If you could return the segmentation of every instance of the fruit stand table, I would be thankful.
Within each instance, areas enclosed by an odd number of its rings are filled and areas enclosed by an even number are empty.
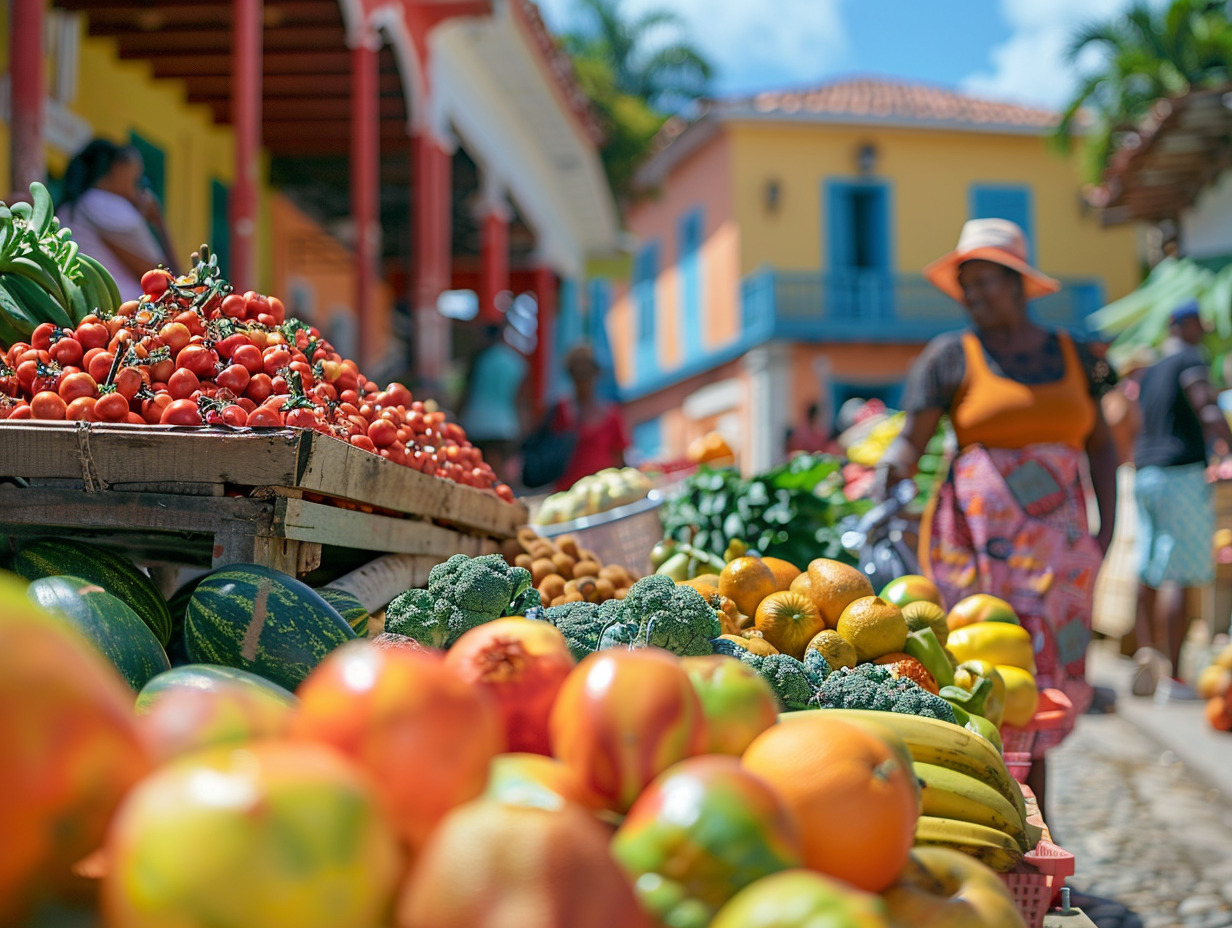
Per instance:
[[[295,575],[305,575],[333,559],[343,571],[379,555],[399,554],[407,581],[422,582],[431,566],[451,555],[493,553],[527,521],[524,505],[504,502],[492,494],[421,473],[311,430],[190,428],[74,422],[0,422],[0,536],[52,535],[98,541],[124,549],[144,563],[211,567],[240,562],[257,563]]]

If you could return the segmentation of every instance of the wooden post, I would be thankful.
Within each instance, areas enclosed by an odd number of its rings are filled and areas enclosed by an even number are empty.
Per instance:
[[[557,277],[552,268],[543,263],[534,268],[533,286],[537,301],[537,335],[536,346],[532,357],[530,373],[536,417],[541,415],[551,387],[553,352],[552,338],[557,314]]]
[[[46,180],[46,166],[43,139],[43,105],[45,93],[45,71],[43,50],[44,0],[13,0],[10,9],[10,46],[9,51],[11,91],[10,131],[11,153],[10,167],[12,193],[19,198],[27,198],[30,182]]]
[[[254,289],[257,285],[256,271],[257,222],[262,113],[262,36],[263,0],[233,0],[233,77],[231,85],[231,108],[235,138],[235,179],[229,205],[231,240],[231,267],[227,269],[236,290]]]
[[[373,362],[374,336],[372,315],[378,272],[380,227],[378,209],[379,179],[378,40],[376,34],[366,31],[352,51],[351,215],[355,230],[356,274],[356,307],[358,326],[358,356],[362,366]]]
[[[413,202],[414,294],[413,310],[415,326],[414,347],[416,380],[430,387],[439,385],[448,356],[448,321],[437,312],[437,300],[440,294],[451,286],[452,266],[452,165],[449,151],[425,126],[412,139],[414,182]]]
[[[511,211],[504,193],[495,182],[485,177],[480,219],[481,226],[479,308],[479,318],[484,321],[499,322],[503,317],[497,306],[497,297],[510,286],[509,262],[509,226]]]

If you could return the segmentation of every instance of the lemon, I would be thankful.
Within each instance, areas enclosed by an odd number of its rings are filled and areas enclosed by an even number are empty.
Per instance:
[[[902,651],[907,639],[908,627],[900,609],[876,596],[869,595],[854,600],[841,612],[835,630],[854,647],[859,661],[870,661],[889,653]]]

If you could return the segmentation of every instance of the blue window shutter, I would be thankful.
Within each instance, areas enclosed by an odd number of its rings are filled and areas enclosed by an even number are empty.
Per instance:
[[[700,207],[686,214],[680,222],[678,233],[678,259],[682,321],[682,337],[686,361],[700,356],[703,348],[702,339],[702,310],[701,247],[703,235],[703,214]]]
[[[657,352],[655,319],[656,313],[655,291],[658,273],[658,242],[650,242],[643,246],[636,257],[634,273],[634,300],[637,312],[637,328],[635,378],[643,381],[653,375],[657,368]]]
[[[641,460],[652,460],[662,455],[662,422],[661,417],[657,417],[634,425],[631,431],[631,437],[633,446]]]
[[[229,205],[230,188],[216,179],[211,179],[211,195],[210,244],[212,252],[218,256],[219,266],[225,276],[229,272],[230,246]]]
[[[1032,218],[1032,192],[1028,185],[973,184],[970,190],[970,218],[1004,218],[1016,223],[1022,228],[1027,241],[1028,259],[1034,263],[1034,232]]]
[[[619,391],[615,376],[615,366],[606,321],[611,301],[611,283],[603,277],[590,280],[589,293],[588,336],[601,369],[598,392],[603,398],[614,401],[618,398]]]

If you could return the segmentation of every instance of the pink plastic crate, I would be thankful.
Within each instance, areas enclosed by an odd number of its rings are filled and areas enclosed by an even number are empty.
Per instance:
[[[1047,841],[1041,841],[1035,849],[1027,853],[1013,871],[1000,875],[1011,893],[1027,928],[1041,928],[1047,911],[1052,908],[1067,877],[1072,876],[1075,864],[1073,854]]]
[[[1004,755],[1005,763],[1008,770],[1017,782],[1022,783],[1026,782],[1032,766],[1032,760],[1030,752],[1008,751]]]

